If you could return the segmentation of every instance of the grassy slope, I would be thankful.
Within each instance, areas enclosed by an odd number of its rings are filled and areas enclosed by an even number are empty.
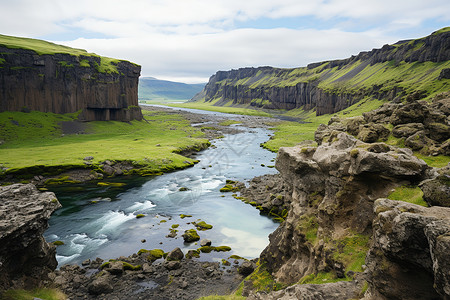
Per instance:
[[[37,165],[55,166],[64,165],[84,165],[83,157],[94,156],[94,164],[106,160],[129,160],[145,165],[156,171],[166,168],[179,168],[187,165],[186,160],[192,164],[192,160],[177,154],[173,151],[195,145],[200,146],[208,141],[200,138],[202,134],[200,130],[190,127],[187,121],[179,115],[170,115],[163,113],[155,113],[144,111],[146,121],[134,121],[129,123],[112,121],[106,122],[94,122],[86,123],[88,134],[72,135],[61,135],[60,121],[73,121],[74,115],[59,115],[50,113],[34,112],[29,113],[15,112],[6,112],[0,113],[0,140],[5,141],[0,147],[0,166],[11,168],[22,168]],[[170,135],[166,134],[170,130]]]
[[[99,72],[104,73],[119,73],[116,66],[121,60],[100,56],[96,54],[92,53],[88,53],[86,50],[73,48],[37,39],[25,38],[3,35],[0,34],[0,46],[4,46],[8,48],[15,49],[22,49],[31,50],[35,52],[39,55],[50,54],[50,55],[58,53],[67,54],[75,56],[87,56],[98,57],[102,60],[99,66],[95,66]],[[87,60],[80,60],[80,66],[84,67],[88,67],[90,66]],[[2,59],[0,59],[0,66],[2,63]]]
[[[415,92],[422,92],[428,100],[437,94],[450,89],[450,79],[444,79],[438,80],[441,71],[446,68],[450,68],[450,61],[437,63],[431,62],[402,62],[388,61],[371,65],[361,60],[356,60],[339,67],[327,68],[333,62],[324,62],[316,67],[311,69],[304,67],[289,69],[261,69],[254,76],[237,79],[224,79],[216,84],[224,85],[243,86],[249,89],[295,86],[299,83],[305,83],[314,81],[318,83],[318,87],[330,93],[339,94],[343,93],[352,94],[364,92],[368,93],[372,90],[382,91],[389,91],[395,88],[403,88],[407,94]],[[404,55],[408,55],[415,51],[419,51],[424,45],[422,38],[408,42],[415,47]],[[433,33],[438,34],[450,31],[450,26]],[[394,44],[390,52],[395,53],[400,45]],[[261,99],[254,99],[253,102],[261,102]],[[211,99],[214,101],[219,99]]]

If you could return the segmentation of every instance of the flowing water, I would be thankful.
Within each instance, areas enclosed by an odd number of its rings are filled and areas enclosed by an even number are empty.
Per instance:
[[[193,167],[151,178],[147,177],[117,177],[111,180],[125,185],[100,187],[93,183],[88,183],[52,188],[64,207],[54,213],[49,222],[50,226],[44,235],[49,242],[60,240],[66,244],[57,247],[58,265],[80,263],[86,259],[99,257],[106,259],[128,256],[140,249],[162,249],[167,252],[179,246],[185,253],[188,249],[196,249],[201,246],[194,243],[185,244],[181,236],[184,231],[195,227],[189,222],[202,220],[214,227],[210,230],[198,231],[201,238],[210,239],[215,247],[223,245],[232,247],[232,252],[215,252],[200,255],[202,260],[217,260],[235,254],[248,258],[256,258],[268,243],[268,236],[279,225],[265,216],[260,215],[257,209],[234,198],[231,193],[222,193],[218,190],[224,186],[227,179],[247,181],[256,176],[276,173],[276,169],[265,167],[274,164],[275,154],[263,149],[259,145],[268,139],[269,130],[257,128],[247,128],[236,124],[237,128],[242,129],[241,133],[225,136],[224,138],[212,141],[212,147],[199,153],[195,158],[201,161]],[[205,114],[219,115],[239,120],[238,116],[200,111]],[[177,224],[178,234],[176,238],[166,237]],[[193,216],[182,219],[179,214],[187,214]],[[136,214],[145,214],[143,218],[136,218]],[[187,191],[179,191],[182,186]]]

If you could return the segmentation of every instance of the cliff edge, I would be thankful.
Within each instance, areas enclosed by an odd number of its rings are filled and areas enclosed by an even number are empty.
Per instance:
[[[191,101],[201,101],[219,106],[226,105],[271,109],[285,109],[289,110],[299,108],[306,110],[315,110],[317,115],[336,113],[366,98],[378,99],[386,101],[397,100],[414,94],[417,99],[430,98],[439,93],[446,91],[450,88],[450,26],[433,33],[426,37],[418,39],[398,42],[392,45],[386,45],[381,48],[363,52],[355,56],[342,60],[327,61],[310,64],[306,67],[289,69],[269,67],[248,68],[226,71],[219,71],[212,76],[202,92],[195,96]]]
[[[78,118],[85,121],[104,120],[129,121],[134,119],[141,120],[142,114],[138,104],[138,83],[141,67],[127,61],[113,59],[92,54],[83,50],[66,47],[39,40],[12,37],[0,35],[0,111],[13,111],[34,110],[61,114],[82,111]]]

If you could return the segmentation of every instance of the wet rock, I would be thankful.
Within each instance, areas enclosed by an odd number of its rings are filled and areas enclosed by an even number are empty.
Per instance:
[[[242,276],[247,276],[252,273],[255,269],[256,268],[256,264],[254,262],[248,261],[246,261],[242,263],[238,270],[239,274],[244,275]]]
[[[101,276],[96,279],[89,284],[88,289],[89,294],[95,295],[108,294],[112,292],[113,291],[113,287],[108,276]]]
[[[185,242],[188,243],[200,240],[200,237],[195,229],[188,229],[190,230],[186,230],[184,234],[182,236]]]
[[[176,270],[180,268],[181,266],[180,262],[178,261],[166,261],[164,264],[165,268],[169,270]]]
[[[212,243],[211,240],[206,239],[202,239],[200,242],[200,246],[202,247],[207,246],[211,246]]]
[[[167,254],[166,260],[169,261],[179,261],[183,259],[184,257],[184,255],[181,249],[177,247],[178,248],[176,248]]]
[[[124,270],[123,269],[123,263],[120,261],[114,261],[109,263],[109,268],[108,266],[105,270],[109,272],[109,273],[114,275],[118,275],[122,274]]]

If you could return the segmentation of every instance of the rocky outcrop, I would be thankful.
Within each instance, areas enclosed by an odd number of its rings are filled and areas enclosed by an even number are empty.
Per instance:
[[[327,140],[338,132],[348,132],[364,142],[371,143],[381,141],[385,141],[391,136],[397,139],[402,140],[406,147],[414,151],[418,151],[425,155],[450,155],[450,98],[443,98],[437,97],[430,103],[423,101],[418,101],[411,99],[406,103],[386,103],[379,108],[363,114],[363,117],[355,117],[342,120],[335,116],[329,121],[328,126],[321,124],[315,134],[315,139],[319,144],[326,137]]]
[[[450,259],[448,251],[450,247],[450,208],[436,207],[426,208],[413,204],[385,199],[379,199],[375,202],[374,209],[376,216],[373,223],[373,242],[366,259],[369,287],[365,299],[446,299],[450,297]]]
[[[125,61],[102,62],[105,58],[93,55],[73,55],[60,53],[39,55],[35,51],[23,49],[13,49],[0,45],[0,112],[7,111],[36,110],[61,114],[82,111],[79,119],[88,121],[95,120],[110,120],[129,121],[134,119],[141,120],[142,114],[138,105],[138,83],[141,66]],[[111,70],[102,70],[102,64],[110,64]]]
[[[335,278],[351,277],[348,273],[362,270],[349,267],[346,247],[353,242],[360,245],[352,251],[362,251],[363,258],[368,248],[368,238],[371,233],[373,214],[372,207],[375,200],[388,194],[393,187],[404,183],[417,182],[425,178],[429,168],[425,162],[414,157],[409,149],[399,149],[384,144],[376,146],[362,142],[347,134],[341,132],[318,147],[298,146],[290,148],[281,148],[278,154],[276,166],[288,187],[287,193],[291,201],[288,217],[274,233],[270,235],[270,244],[263,252],[260,257],[276,280],[286,283],[295,283],[307,275],[321,273],[329,273]]]
[[[48,274],[56,268],[57,264],[55,256],[55,246],[47,243],[43,237],[43,233],[48,226],[47,222],[52,212],[61,206],[53,193],[49,192],[39,192],[33,184],[15,184],[13,185],[0,187],[0,291],[10,288],[27,288],[36,287],[46,280]]]
[[[420,39],[405,41],[401,41],[393,45],[386,45],[379,49],[364,52],[343,60],[328,61],[311,64],[304,68],[288,69],[267,67],[251,68],[243,68],[227,71],[220,71],[212,76],[202,92],[195,96],[192,101],[201,100],[207,102],[214,102],[214,105],[241,105],[274,109],[287,109],[302,108],[306,110],[315,109],[317,115],[330,114],[344,109],[367,97],[386,100],[397,100],[412,93],[408,90],[416,91],[419,98],[426,96],[427,91],[405,82],[399,76],[395,83],[382,81],[385,66],[392,73],[391,66],[415,63],[421,64],[425,62],[438,63],[445,62],[450,59],[449,41],[450,33],[447,28]],[[432,82],[444,80],[448,77],[448,69],[442,69],[440,74],[429,75],[432,73],[423,74],[422,82],[425,77]],[[369,75],[361,75],[367,69],[376,64],[380,64],[379,73],[375,70]],[[372,82],[369,84],[361,84],[366,78]],[[381,65],[390,62],[390,66]],[[379,82],[373,77],[380,77]],[[347,72],[340,71],[347,68]]]

